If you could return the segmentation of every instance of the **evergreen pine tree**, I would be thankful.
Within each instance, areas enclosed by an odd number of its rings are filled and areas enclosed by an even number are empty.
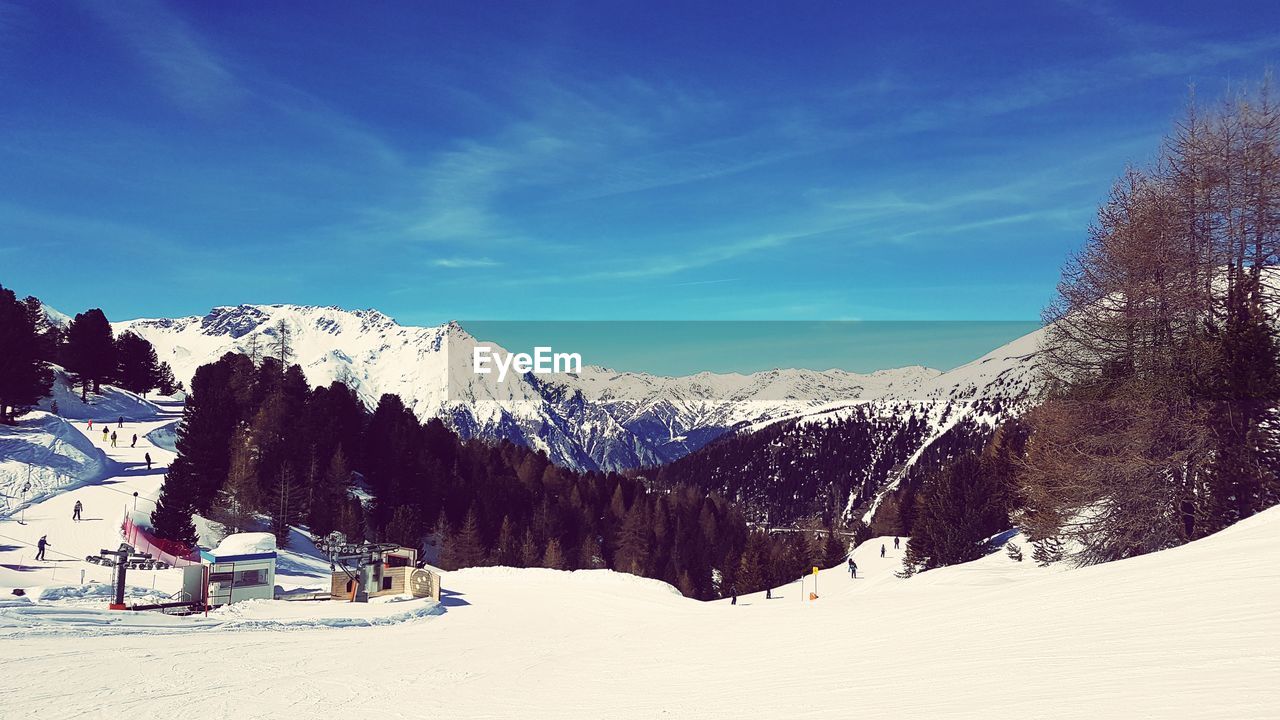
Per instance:
[[[347,495],[350,482],[350,472],[344,452],[340,446],[334,453],[323,473],[321,473],[310,506],[307,520],[309,529],[313,537],[324,537],[337,528],[340,509]]]
[[[160,376],[160,367],[156,353],[151,343],[135,333],[127,331],[115,339],[115,351],[118,362],[116,377],[121,387],[143,396],[155,389],[158,384]]]
[[[92,309],[83,313],[77,314],[68,327],[65,366],[82,385],[82,401],[87,401],[87,392],[91,386],[94,393],[100,392],[100,384],[111,377],[116,371],[115,345],[110,324],[101,309]]]
[[[178,384],[173,374],[172,369],[167,362],[161,362],[158,367],[156,382],[158,392],[162,395],[168,396],[173,394],[178,388]]]
[[[193,509],[178,492],[161,493],[150,516],[153,530],[159,538],[180,542],[193,547],[197,544],[198,537],[193,519]]]
[[[48,395],[52,382],[52,374],[46,362],[40,358],[39,329],[27,307],[17,301],[13,292],[0,286],[0,349],[0,400],[0,423],[12,423],[20,412],[35,405],[40,398]]]
[[[462,528],[454,540],[452,556],[454,567],[459,568],[477,566],[484,564],[487,554],[480,533],[478,517],[474,505],[468,512]]]

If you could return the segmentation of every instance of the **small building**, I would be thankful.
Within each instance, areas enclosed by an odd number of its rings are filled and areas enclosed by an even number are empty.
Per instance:
[[[277,553],[275,536],[270,533],[236,533],[225,537],[216,549],[199,551],[200,565],[184,569],[183,595],[197,603],[202,599],[211,608],[251,599],[275,599],[275,572]]]
[[[429,597],[438,601],[440,597],[440,575],[428,568],[418,566],[418,554],[416,549],[392,545],[371,546],[371,551],[355,568],[339,563],[331,577],[331,599],[363,602],[372,597],[407,594],[417,598]]]

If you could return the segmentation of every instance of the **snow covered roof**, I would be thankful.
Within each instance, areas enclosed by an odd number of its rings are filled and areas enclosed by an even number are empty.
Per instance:
[[[207,559],[220,561],[240,559],[261,559],[274,558],[276,554],[276,537],[271,533],[257,532],[255,533],[237,533],[226,536],[215,549],[207,551],[201,551],[201,555]]]

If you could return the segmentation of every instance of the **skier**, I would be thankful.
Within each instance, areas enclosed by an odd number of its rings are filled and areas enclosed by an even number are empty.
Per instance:
[[[848,568],[851,574],[852,579],[857,579],[857,565],[851,555],[848,560]]]
[[[121,415],[118,420],[118,426],[119,428],[123,428],[123,423],[124,419]]]
[[[88,429],[91,430],[92,430],[93,425],[93,421],[90,419],[88,422]]]
[[[110,436],[112,448],[117,447],[117,441],[118,435],[113,431]]]
[[[895,536],[894,541],[894,546],[895,550],[898,550],[900,541],[899,537]]]
[[[736,606],[737,600],[737,595],[736,586],[731,590],[732,594],[731,604]]]
[[[135,433],[132,437],[131,448],[137,447],[136,446],[136,444],[138,437]]]
[[[81,501],[77,500],[74,506],[73,511],[73,520],[77,521],[81,520],[81,515],[83,507]]]
[[[880,550],[880,555],[883,559],[884,558],[886,553],[886,546],[882,543]]]
[[[45,549],[48,544],[47,537],[42,535],[37,544],[38,550],[34,560],[42,561],[45,560]]]
[[[768,600],[772,599],[771,596],[771,589],[766,589],[766,600]]]
[[[108,441],[109,437],[109,428],[104,425],[102,434],[104,445]]]
[[[151,470],[152,460],[149,453],[145,453],[144,457],[147,467],[148,471]]]

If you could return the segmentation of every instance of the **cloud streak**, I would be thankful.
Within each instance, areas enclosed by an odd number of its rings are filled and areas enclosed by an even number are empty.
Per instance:
[[[204,117],[219,116],[239,105],[248,95],[228,65],[187,22],[163,4],[152,0],[118,0],[111,2],[94,2],[90,0],[83,5],[103,22],[122,45],[132,52],[155,83],[177,106],[190,113]]]

